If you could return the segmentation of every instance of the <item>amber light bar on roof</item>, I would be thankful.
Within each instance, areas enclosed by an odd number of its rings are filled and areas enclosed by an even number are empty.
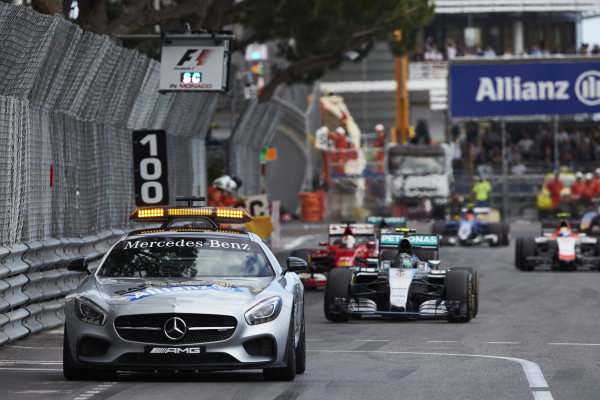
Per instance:
[[[131,214],[130,219],[136,220],[157,221],[168,221],[177,218],[193,217],[195,216],[208,218],[217,223],[236,222],[242,223],[251,221],[252,219],[246,210],[241,209],[214,207],[154,207],[152,208],[144,208],[136,210]]]

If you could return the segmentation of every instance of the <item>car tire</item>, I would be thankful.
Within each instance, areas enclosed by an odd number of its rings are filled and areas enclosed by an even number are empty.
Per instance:
[[[516,269],[523,270],[522,266],[524,259],[523,261],[522,248],[523,238],[518,237],[516,240],[515,247],[515,257],[514,261]]]
[[[441,221],[434,221],[431,228],[431,232],[432,234],[441,235],[444,233],[445,227],[445,222]]]
[[[296,375],[296,350],[294,347],[294,321],[295,317],[293,313],[292,313],[290,321],[290,326],[288,331],[288,335],[285,352],[286,366],[278,368],[267,368],[263,369],[263,379],[270,381],[293,381]]]
[[[537,246],[534,238],[522,238],[521,249],[521,270],[526,271],[531,271],[535,267],[527,262],[527,257],[535,256]]]
[[[489,225],[489,231],[491,234],[495,234],[498,240],[497,243],[490,242],[490,247],[496,247],[502,244],[504,231],[503,230],[502,224],[498,223],[492,223],[490,224]]]
[[[447,271],[445,286],[444,290],[445,294],[444,298],[448,302],[459,301],[459,310],[458,314],[454,314],[448,313],[447,320],[450,322],[468,322],[472,319],[473,315],[472,301],[473,295],[473,276],[469,270],[455,270]]]
[[[88,368],[77,366],[71,353],[70,349],[66,327],[65,327],[63,339],[63,375],[66,380],[79,381],[85,380],[90,381],[106,380],[107,381],[114,380],[115,376],[115,371],[104,371],[106,370]]]
[[[335,298],[344,298],[349,300],[349,291],[352,274],[352,270],[345,268],[335,268],[330,271],[328,277],[325,289],[324,298],[324,312],[327,319],[333,322],[348,322],[349,316],[347,312],[336,310],[333,309],[335,304]]]
[[[510,243],[510,225],[507,223],[502,223],[502,240],[501,242],[502,246],[508,246]]]
[[[477,268],[471,267],[460,267],[458,268],[452,268],[452,270],[464,270],[469,271],[472,275],[472,300],[471,304],[473,312],[472,318],[476,317],[478,313],[478,306],[479,284],[478,272]]]
[[[299,342],[296,347],[296,374],[304,374],[306,367],[306,347],[305,330],[305,326],[304,317],[303,317],[301,330],[299,338]],[[304,316],[304,311],[303,314]]]

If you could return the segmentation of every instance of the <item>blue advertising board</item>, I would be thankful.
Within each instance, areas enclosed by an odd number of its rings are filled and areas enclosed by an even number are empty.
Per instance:
[[[451,116],[457,118],[572,114],[600,113],[600,58],[549,59],[497,60],[491,62],[484,60],[467,60],[451,63],[449,67],[449,105]]]

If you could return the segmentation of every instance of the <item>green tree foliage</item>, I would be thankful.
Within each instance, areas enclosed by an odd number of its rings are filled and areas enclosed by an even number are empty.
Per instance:
[[[243,51],[246,44],[253,42],[277,42],[279,55],[289,63],[272,71],[271,78],[261,93],[261,102],[270,99],[278,85],[300,81],[309,82],[317,78],[327,69],[335,66],[345,59],[347,52],[356,52],[360,56],[366,55],[375,40],[387,40],[396,54],[401,54],[413,48],[418,29],[430,22],[433,16],[433,6],[426,0],[179,0],[160,0],[161,7],[157,11],[154,0],[77,0],[79,14],[75,22],[84,29],[105,34],[116,40],[119,35],[146,32],[156,25],[161,25],[165,29],[175,22],[188,23],[195,30],[204,28],[217,30],[232,24],[239,24],[243,29],[243,37],[238,38],[235,48]],[[62,10],[62,14],[68,18],[70,8],[74,5],[74,0],[33,0],[32,6],[40,12],[56,13]],[[395,42],[393,32],[397,29],[402,30],[402,41]]]

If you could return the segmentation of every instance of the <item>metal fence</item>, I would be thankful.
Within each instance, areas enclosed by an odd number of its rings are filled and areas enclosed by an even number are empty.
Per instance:
[[[134,207],[134,193],[131,132],[137,129],[166,129],[167,135],[170,201],[177,195],[205,193],[204,139],[216,106],[217,94],[181,93],[158,94],[159,64],[136,52],[115,45],[107,37],[86,32],[58,16],[41,15],[28,8],[0,3],[0,184],[4,188],[0,196],[0,344],[61,323],[63,297],[79,283],[81,275],[66,271],[64,261],[77,256],[99,256],[128,226],[127,217]]]

